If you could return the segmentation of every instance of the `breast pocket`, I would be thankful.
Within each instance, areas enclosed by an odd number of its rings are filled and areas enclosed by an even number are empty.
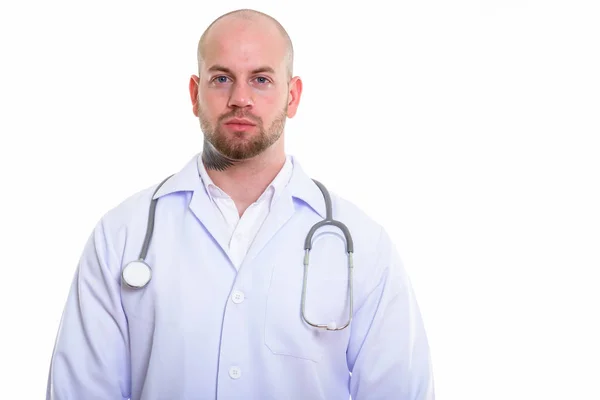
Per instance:
[[[314,327],[307,323],[302,316],[301,304],[304,273],[303,252],[298,261],[281,263],[274,266],[269,286],[266,309],[265,338],[265,345],[275,354],[320,362],[325,355],[338,354],[345,357],[349,329],[338,331],[330,331]],[[306,293],[305,316],[308,321],[317,324],[327,324],[332,322],[339,326],[345,324],[349,317],[348,280],[347,273],[339,273],[339,265],[332,267],[331,260],[322,259],[309,265]]]

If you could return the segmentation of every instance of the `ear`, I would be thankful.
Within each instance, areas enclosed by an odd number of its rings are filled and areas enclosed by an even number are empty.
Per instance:
[[[198,117],[198,93],[199,77],[195,75],[192,75],[189,82],[189,89],[190,97],[192,104],[193,108],[193,112],[196,117]]]
[[[297,111],[299,104],[302,92],[303,85],[300,77],[295,77],[291,79],[289,86],[288,100],[288,104],[287,117],[289,118],[293,118]]]

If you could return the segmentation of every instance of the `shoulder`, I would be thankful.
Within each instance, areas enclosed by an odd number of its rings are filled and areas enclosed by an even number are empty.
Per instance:
[[[333,191],[330,191],[332,202],[332,210],[333,218],[343,223],[348,229],[352,235],[354,242],[362,245],[362,249],[371,254],[376,253],[383,246],[388,246],[390,243],[390,238],[383,224],[373,217],[351,200]],[[358,251],[358,244],[356,246]]]
[[[160,182],[158,182],[149,186],[133,191],[115,205],[109,208],[102,216],[96,227],[102,229],[105,234],[109,234],[113,237],[121,232],[125,234],[128,227],[132,225],[133,221],[137,221],[141,218],[147,218],[152,197]]]
[[[158,184],[133,192],[105,212],[95,223],[88,236],[81,257],[82,262],[79,263],[79,268],[88,270],[98,268],[105,269],[116,277],[120,268],[122,258],[128,245],[131,241],[132,235],[140,236],[141,223],[139,223],[142,218],[147,219],[152,195]]]
[[[383,282],[389,279],[395,279],[399,282],[404,282],[404,269],[402,260],[392,239],[382,222],[378,221],[351,200],[330,190],[332,202],[332,209],[333,219],[344,224],[351,235],[354,249],[354,278],[357,285],[357,298],[364,298]]]
[[[331,192],[332,204],[334,219],[340,219],[343,217],[349,220],[351,223],[361,227],[361,229],[365,229],[373,233],[373,231],[380,231],[382,228],[382,224],[361,208],[353,201],[335,192]]]

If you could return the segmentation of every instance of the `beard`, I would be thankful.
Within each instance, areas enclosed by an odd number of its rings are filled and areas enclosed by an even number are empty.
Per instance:
[[[211,144],[221,155],[231,160],[244,160],[257,156],[266,150],[280,138],[284,129],[287,113],[287,103],[284,108],[278,113],[269,127],[265,129],[262,119],[246,112],[237,109],[222,115],[217,120],[215,125],[211,124],[209,120],[198,105],[198,112],[201,129],[207,142]],[[254,133],[242,132],[233,132],[233,138],[228,132],[224,132],[220,127],[223,121],[231,118],[244,118],[250,120],[257,125],[253,128],[259,131]]]

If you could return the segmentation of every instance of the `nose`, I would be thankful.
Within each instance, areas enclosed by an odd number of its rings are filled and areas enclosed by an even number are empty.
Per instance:
[[[231,88],[231,92],[228,104],[230,108],[238,107],[239,108],[251,107],[254,103],[251,88],[246,84],[242,82],[235,82]]]

